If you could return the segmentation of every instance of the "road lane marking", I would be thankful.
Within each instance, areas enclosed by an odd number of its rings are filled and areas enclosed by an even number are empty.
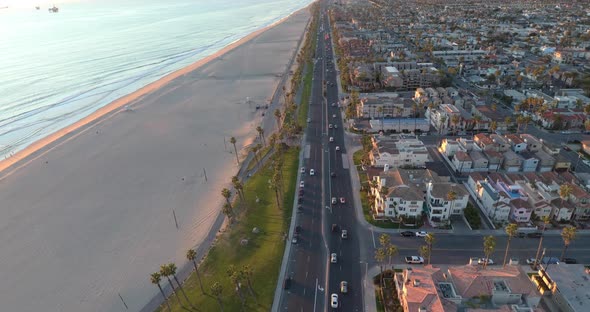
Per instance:
[[[374,235],[373,227],[371,227],[372,239],[374,248],[376,248],[376,245]]]

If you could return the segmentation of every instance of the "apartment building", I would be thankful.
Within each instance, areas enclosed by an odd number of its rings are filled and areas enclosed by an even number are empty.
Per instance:
[[[590,282],[589,270],[585,268],[583,264],[570,264],[566,265],[550,265],[538,271],[537,274],[531,276],[532,283],[536,286],[543,299],[545,304],[551,312],[555,311],[564,312],[587,312],[590,305],[590,298],[588,295],[588,289],[590,289]]]
[[[429,221],[434,224],[447,222],[451,215],[462,215],[464,210],[467,206],[469,195],[467,191],[463,185],[448,182],[446,183],[433,183],[431,182],[426,184],[426,205],[428,212]],[[455,198],[454,200],[449,200],[449,194],[454,194]]]
[[[409,167],[425,167],[425,163],[430,160],[428,151],[422,141],[412,137],[401,137],[403,136],[390,137],[380,136],[379,138],[374,140],[374,147],[369,156],[372,165],[379,168],[386,168],[385,170],[390,168]]]

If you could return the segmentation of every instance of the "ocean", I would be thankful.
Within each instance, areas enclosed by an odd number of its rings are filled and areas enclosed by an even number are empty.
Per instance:
[[[91,0],[76,2],[56,3],[60,13],[49,13],[45,4],[38,11],[33,7],[0,9],[0,159],[6,158],[39,139],[79,120],[107,104],[160,78],[216,52],[254,31],[272,24],[309,4],[312,0],[137,0]]]

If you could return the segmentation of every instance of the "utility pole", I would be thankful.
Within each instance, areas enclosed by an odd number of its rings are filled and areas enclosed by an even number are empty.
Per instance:
[[[177,220],[174,209],[173,211],[173,215],[175,223],[177,229],[179,228]]]
[[[205,168],[203,168],[204,178],[205,178],[205,182],[207,182],[207,176]]]

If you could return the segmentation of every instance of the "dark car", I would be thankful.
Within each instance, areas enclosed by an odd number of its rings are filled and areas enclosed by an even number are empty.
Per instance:
[[[573,258],[563,258],[562,257],[561,262],[564,262],[566,264],[576,264],[577,262],[577,260]]]
[[[298,225],[297,227],[296,225],[295,232],[296,233],[300,233],[302,228],[300,228],[302,227]]]
[[[291,278],[290,277],[286,277],[283,283],[283,289],[289,289],[290,287],[291,282]]]
[[[415,233],[411,231],[404,231],[400,233],[401,236],[406,237],[414,237],[415,235]]]
[[[516,237],[523,238],[527,235],[523,232],[518,232],[516,235]]]
[[[303,195],[304,194],[304,190],[303,189],[299,189],[299,195]]]
[[[332,228],[331,226],[332,232],[336,232],[338,228],[337,224],[332,224]]]
[[[298,198],[298,204],[304,203],[303,202],[303,198],[304,197],[300,196]]]
[[[534,233],[529,233],[528,232],[527,237],[532,238],[540,238],[542,237],[542,233],[540,232],[532,232]]]
[[[331,177],[335,177],[336,176],[335,172],[331,172],[330,176],[331,174]]]
[[[566,151],[572,151],[570,150],[572,149],[567,146],[563,146],[563,149]]]

